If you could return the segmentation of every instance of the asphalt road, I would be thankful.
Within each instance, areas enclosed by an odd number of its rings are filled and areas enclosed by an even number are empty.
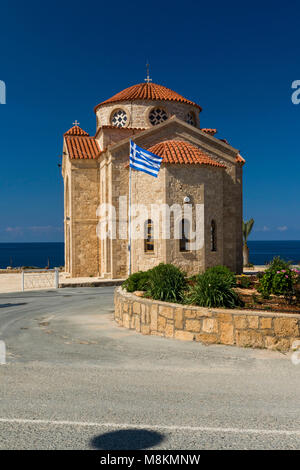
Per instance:
[[[219,346],[210,346],[142,335],[119,327],[113,320],[113,287],[52,290],[0,295],[0,339],[5,341],[7,348],[7,365],[0,365],[0,449],[7,449],[274,449],[300,449],[300,366],[293,365],[289,356],[275,352]]]

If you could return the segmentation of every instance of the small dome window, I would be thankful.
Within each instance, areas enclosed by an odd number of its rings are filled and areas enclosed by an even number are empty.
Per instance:
[[[163,122],[168,119],[168,117],[167,113],[164,109],[160,108],[153,108],[149,114],[149,120],[152,125],[157,125]]]
[[[111,117],[111,124],[116,127],[124,127],[127,125],[128,117],[126,112],[122,109],[117,109],[119,110],[114,111]]]
[[[188,112],[186,116],[186,122],[191,125],[194,126],[196,126],[196,121],[195,114],[192,112]]]

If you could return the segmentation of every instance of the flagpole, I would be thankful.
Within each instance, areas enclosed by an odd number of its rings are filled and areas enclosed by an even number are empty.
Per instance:
[[[130,165],[129,167],[129,239],[128,246],[129,254],[129,258],[128,275],[131,275],[131,185],[132,169]]]

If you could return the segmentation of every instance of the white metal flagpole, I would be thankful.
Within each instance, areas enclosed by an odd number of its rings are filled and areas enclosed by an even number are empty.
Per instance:
[[[131,272],[131,183],[132,169],[130,165],[129,168],[129,228],[128,232],[129,236],[128,248],[129,254],[129,260],[128,273],[130,276]]]

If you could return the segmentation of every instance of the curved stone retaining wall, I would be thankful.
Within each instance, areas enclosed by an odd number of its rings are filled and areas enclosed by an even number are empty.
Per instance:
[[[294,341],[300,339],[300,315],[224,309],[213,309],[161,302],[142,298],[127,292],[120,287],[115,290],[115,319],[121,327],[133,329],[145,335],[157,335],[177,339],[202,342],[208,344],[217,344],[234,345],[247,347],[274,349],[282,351],[288,351]]]

